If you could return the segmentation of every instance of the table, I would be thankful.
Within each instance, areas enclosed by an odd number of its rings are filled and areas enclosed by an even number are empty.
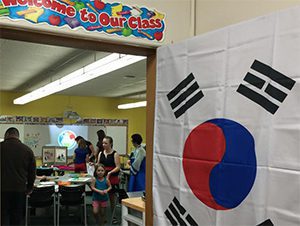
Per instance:
[[[56,171],[59,176],[63,176],[64,175],[66,171],[73,172],[75,171],[75,169],[74,165],[58,165],[54,166],[55,169],[54,170]]]
[[[65,183],[70,183],[70,185],[79,184],[87,184],[91,182],[92,181],[92,177],[90,176],[81,177],[80,174],[65,174],[67,175],[59,176],[49,176],[47,177],[47,181],[43,182],[42,182],[38,179],[35,180],[34,185],[34,186],[38,187],[49,186],[55,185],[55,191],[58,192],[58,189],[60,182]]]
[[[73,172],[74,172],[75,169],[74,166],[62,165],[55,165],[50,167],[48,166],[40,166],[35,168],[38,170],[53,170],[53,175],[55,175],[55,171],[56,172],[58,176],[62,176],[64,175],[66,171]]]
[[[129,224],[127,223],[131,222],[137,225],[141,226],[145,226],[145,202],[143,201],[141,197],[133,197],[131,198],[123,199],[122,202],[122,225],[124,226],[128,226]],[[141,214],[141,218],[140,216]]]

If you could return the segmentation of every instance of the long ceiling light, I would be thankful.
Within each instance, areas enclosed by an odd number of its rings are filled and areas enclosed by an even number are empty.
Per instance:
[[[46,85],[31,92],[16,99],[12,103],[22,105],[30,102],[58,92],[71,87],[85,82],[100,76],[124,67],[142,60],[147,57],[141,56],[129,55],[113,53],[106,57],[75,71],[57,80]]]
[[[145,101],[139,101],[141,102],[137,102],[125,104],[118,105],[118,109],[128,109],[141,107],[145,107],[147,104],[147,102]]]

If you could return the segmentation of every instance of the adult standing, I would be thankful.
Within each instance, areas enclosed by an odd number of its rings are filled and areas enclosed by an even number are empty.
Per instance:
[[[25,212],[24,210],[25,206],[26,194],[30,194],[32,192],[35,178],[36,176],[36,167],[35,158],[33,152],[29,147],[22,143],[19,139],[19,132],[16,128],[12,127],[5,132],[4,141],[0,143],[1,167],[1,225],[20,225],[24,224],[24,220]]]
[[[88,162],[88,154],[87,147],[86,143],[84,139],[79,139],[78,142],[78,147],[75,149],[73,157],[75,169],[75,173],[85,172],[87,171],[86,166],[86,162]]]
[[[130,137],[132,138],[132,143],[135,149],[131,152],[130,159],[128,163],[130,164],[130,177],[128,186],[128,190],[129,192],[140,191],[144,191],[145,189],[145,183],[146,163],[146,152],[144,148],[143,148],[141,144],[142,142],[142,138],[140,134],[134,134]]]
[[[111,206],[111,211],[113,212],[116,202],[116,196],[115,194],[119,188],[119,180],[120,162],[120,158],[118,153],[114,150],[113,149],[113,141],[112,137],[108,136],[105,136],[103,140],[103,148],[104,150],[98,155],[98,159],[97,163],[101,163],[105,166],[105,170],[107,173],[107,179],[111,182],[112,188],[109,193],[109,195]],[[112,222],[113,223],[117,223],[117,220],[114,218]]]
[[[96,146],[96,160],[98,160],[98,156],[100,152],[101,153],[104,149],[103,148],[103,139],[104,139],[106,135],[104,131],[104,130],[101,129],[97,131],[98,140]]]
[[[85,141],[88,153],[89,162],[94,163],[95,159],[96,160],[95,156],[96,158],[96,154],[93,144],[89,141],[85,140],[82,136],[77,136],[75,139],[76,142],[78,143],[80,139],[83,139]]]

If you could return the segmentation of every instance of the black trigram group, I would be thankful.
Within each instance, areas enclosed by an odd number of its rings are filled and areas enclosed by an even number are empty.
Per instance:
[[[167,94],[167,97],[170,102],[171,108],[173,109],[175,117],[177,118],[181,116],[183,114],[204,96],[202,91],[201,91],[197,82],[194,77],[193,73],[191,73],[183,80],[173,89]]]
[[[272,114],[275,114],[279,107],[278,104],[283,102],[287,96],[286,90],[287,91],[292,89],[296,82],[292,79],[275,70],[269,66],[257,60],[255,60],[251,66],[251,69],[267,77],[269,81],[266,81],[264,77],[259,75],[255,75],[249,72],[246,75],[244,79],[249,85],[240,84],[237,90],[237,92],[248,98],[265,109]],[[272,81],[278,84],[275,86],[271,84]]]
[[[184,207],[181,205],[176,197],[174,197],[172,201],[169,205],[167,210],[164,212],[166,216],[172,225],[189,226],[187,225],[194,226],[198,226],[198,225],[194,219],[192,218],[190,214],[188,214]]]

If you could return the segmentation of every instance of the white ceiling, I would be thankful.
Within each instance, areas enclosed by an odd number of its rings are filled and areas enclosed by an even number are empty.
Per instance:
[[[0,39],[0,91],[28,92],[66,75],[71,72],[95,61],[109,54],[109,53],[56,46],[9,40],[5,39]],[[60,92],[56,94],[82,96],[117,97],[125,97],[145,99],[146,85],[146,60],[142,61],[110,73]]]

